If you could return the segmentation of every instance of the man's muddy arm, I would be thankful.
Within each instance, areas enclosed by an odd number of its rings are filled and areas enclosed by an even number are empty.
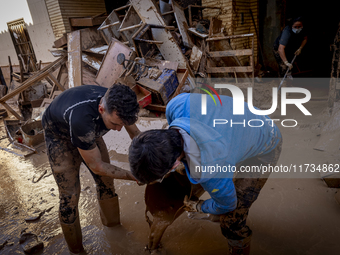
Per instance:
[[[140,133],[141,133],[141,132],[136,125],[137,124],[135,124],[128,126],[124,126],[130,137],[132,139]]]
[[[101,176],[107,176],[116,179],[135,180],[132,174],[128,171],[102,161],[101,156],[101,154],[99,149],[97,146],[93,149],[89,150],[83,150],[79,148],[78,149],[79,152],[87,165],[92,171],[94,173]]]

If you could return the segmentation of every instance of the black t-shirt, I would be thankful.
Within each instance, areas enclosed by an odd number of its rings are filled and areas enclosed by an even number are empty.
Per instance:
[[[285,51],[286,55],[293,54],[300,46],[304,38],[307,34],[305,28],[303,28],[301,32],[297,34],[293,32],[291,27],[290,26],[286,26],[281,33],[277,38],[274,43],[274,50],[278,50],[279,45],[281,44],[285,46],[286,46]]]
[[[66,139],[70,139],[74,146],[84,150],[92,149],[96,146],[95,139],[102,136],[109,131],[105,125],[98,110],[98,107],[101,99],[107,91],[107,88],[94,85],[83,85],[78,87],[68,89],[55,98],[46,110],[43,118],[45,123],[45,128],[47,128],[60,137]]]

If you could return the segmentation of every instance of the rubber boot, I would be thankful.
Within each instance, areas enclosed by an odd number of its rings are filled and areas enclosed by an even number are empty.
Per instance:
[[[120,224],[120,216],[119,205],[118,196],[116,193],[116,196],[110,199],[98,200],[100,209],[100,215],[103,226],[112,227]]]
[[[228,239],[229,253],[231,255],[249,255],[250,253],[251,235],[243,239],[237,240]]]
[[[246,246],[248,247],[239,248],[241,247],[233,246],[229,246],[229,254],[232,255],[249,255],[250,253],[250,245]]]
[[[84,249],[82,243],[82,237],[81,228],[80,224],[79,217],[77,217],[73,224],[68,224],[60,222],[64,236],[65,239],[67,243],[68,247],[70,251],[71,252],[76,254],[82,252]]]

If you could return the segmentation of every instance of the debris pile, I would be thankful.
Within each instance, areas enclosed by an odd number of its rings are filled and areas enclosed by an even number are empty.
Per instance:
[[[254,78],[253,52],[254,44],[253,34],[226,36],[222,23],[217,17],[221,11],[219,7],[210,7],[202,6],[200,0],[180,1],[166,1],[160,0],[156,6],[152,0],[130,0],[127,5],[114,9],[110,14],[102,13],[91,17],[75,18],[69,19],[73,32],[67,33],[53,43],[56,49],[50,52],[58,59],[42,68],[41,64],[23,54],[19,54],[20,72],[13,72],[10,60],[11,79],[7,94],[0,98],[0,103],[20,121],[16,123],[18,127],[13,134],[6,133],[12,144],[21,144],[35,152],[37,143],[31,140],[38,139],[41,133],[33,131],[41,124],[39,120],[44,110],[58,94],[69,88],[89,84],[95,84],[105,87],[109,87],[116,83],[125,84],[135,91],[141,108],[146,108],[140,113],[151,117],[163,116],[168,102],[180,93],[192,91],[196,87],[195,78],[227,77],[235,78],[240,77],[248,78],[247,73],[252,73]],[[241,37],[252,38],[252,49],[232,50],[230,40]],[[27,41],[27,34],[21,34],[13,24],[14,41],[18,45],[22,45],[21,41]],[[212,9],[216,13],[215,17],[204,19],[202,11],[207,9]],[[238,56],[250,56],[250,66],[242,66]],[[17,101],[20,109],[21,115],[8,104],[9,100]],[[22,126],[34,122],[36,127],[31,130],[21,131]],[[29,55],[32,50],[24,48],[19,51]]]

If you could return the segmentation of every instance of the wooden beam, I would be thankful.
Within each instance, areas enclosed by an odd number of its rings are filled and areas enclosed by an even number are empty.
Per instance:
[[[244,34],[240,35],[235,35],[229,36],[219,37],[215,37],[206,39],[206,41],[224,40],[228,39],[232,39],[246,37],[250,37],[255,35],[253,34]]]
[[[93,17],[75,18],[70,18],[70,20],[71,26],[78,27],[89,27],[98,25],[102,24],[102,22],[108,17],[106,16],[101,16],[99,17]]]
[[[209,56],[213,58],[220,57],[224,57],[241,56],[249,56],[253,55],[253,53],[252,49],[245,49],[241,50],[234,50],[222,51],[218,51],[208,52]]]
[[[68,42],[68,68],[69,88],[80,86],[82,85],[82,51],[81,34],[81,30],[77,30],[67,34]]]
[[[3,102],[2,101],[2,105],[10,112],[18,119],[20,120],[24,120],[25,119],[21,116],[8,105],[7,103]]]
[[[253,70],[254,69],[250,66],[240,66],[238,67],[207,67],[207,73],[224,73],[237,72],[235,73],[242,72],[252,72]]]
[[[124,28],[119,29],[118,31],[122,32],[125,31],[137,28],[141,27],[143,24],[141,23],[136,25],[135,25]]]
[[[58,87],[61,91],[65,91],[65,89],[58,81],[53,75],[54,74],[50,73],[48,75],[50,79],[54,82],[54,85],[58,86]]]
[[[50,64],[22,83],[22,85],[0,99],[0,103],[3,104],[8,100],[18,94],[22,92],[39,81],[43,79],[51,72],[55,71],[60,66],[64,63],[66,62],[67,56],[63,56],[54,62]]]
[[[117,21],[116,22],[103,26],[97,29],[101,30],[114,26],[120,25],[120,23],[121,22]]]

